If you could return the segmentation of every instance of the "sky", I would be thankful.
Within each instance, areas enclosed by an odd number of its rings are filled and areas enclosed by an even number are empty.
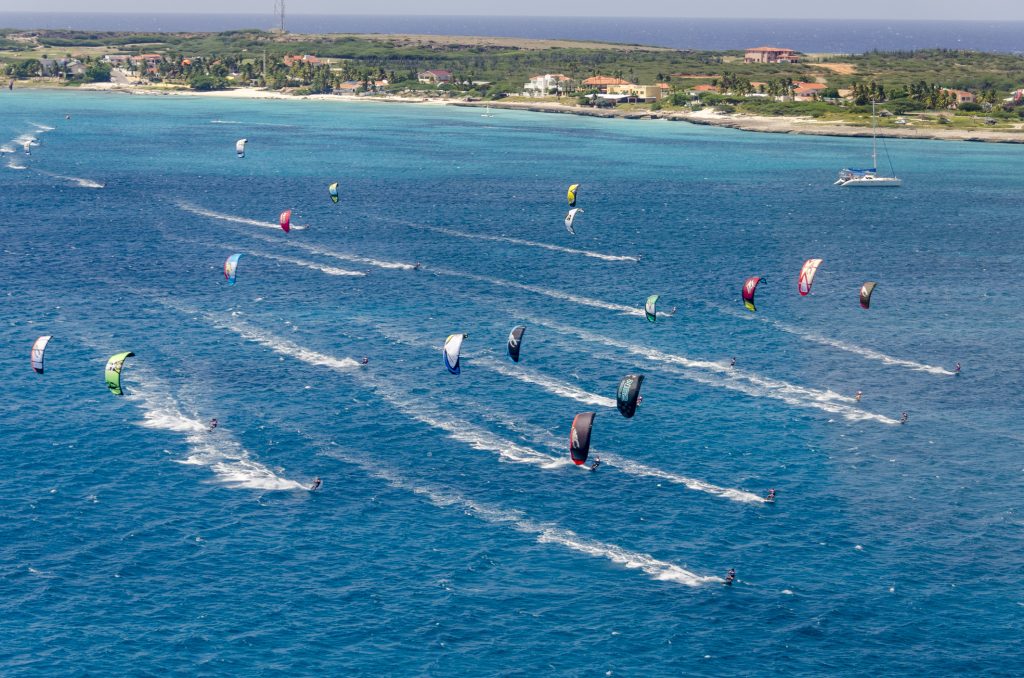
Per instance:
[[[371,14],[541,16],[619,16],[729,18],[904,19],[973,20],[1024,20],[1024,2],[1017,0],[858,0],[852,2],[830,2],[818,0],[729,0],[725,2],[686,0],[564,0],[555,3],[548,0],[517,0],[513,2],[466,0],[377,0],[373,4],[340,3],[335,0],[286,0],[288,12],[294,14]],[[107,12],[150,13],[155,5],[134,0],[93,0],[84,4],[79,0],[48,0],[41,5],[27,6],[26,0],[0,0],[0,12],[33,11],[60,12]],[[177,0],[164,6],[167,13],[271,13],[274,0]]]

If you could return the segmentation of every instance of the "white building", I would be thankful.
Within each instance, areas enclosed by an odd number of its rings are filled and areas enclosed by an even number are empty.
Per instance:
[[[562,74],[545,74],[531,77],[530,81],[524,85],[524,95],[535,97],[556,94],[560,95],[569,92],[573,90],[571,79]]]

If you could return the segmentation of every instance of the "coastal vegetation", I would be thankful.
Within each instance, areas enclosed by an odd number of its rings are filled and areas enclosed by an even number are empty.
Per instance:
[[[980,125],[1019,125],[1024,113],[1024,55],[940,49],[843,55],[805,55],[778,63],[746,63],[743,51],[716,52],[588,42],[516,39],[398,35],[297,35],[251,29],[209,33],[146,33],[0,29],[0,70],[15,79],[50,79],[50,83],[101,82],[110,79],[113,66],[139,86],[207,90],[258,86],[298,94],[337,93],[495,99],[522,96],[526,82],[541,73],[558,74],[567,84],[565,90],[533,91],[534,98],[570,94],[572,98],[548,99],[567,105],[601,107],[628,105],[651,111],[693,110],[710,107],[720,112],[772,116],[804,116],[821,119],[864,123],[872,101],[881,104],[884,125],[905,124],[907,115],[918,125],[942,125],[958,119]],[[599,75],[617,83],[660,86],[657,96],[609,97],[605,88],[586,85]],[[444,75],[421,77],[428,71]]]

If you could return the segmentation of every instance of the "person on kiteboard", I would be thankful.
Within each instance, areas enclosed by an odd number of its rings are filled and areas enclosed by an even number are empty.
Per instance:
[[[766,502],[770,503],[774,503],[775,501],[776,492],[774,488],[769,489],[768,493],[765,499]]]
[[[909,418],[908,414],[905,410],[901,415],[900,420],[900,424],[906,424]]]
[[[736,572],[734,568],[730,568],[725,578],[724,583],[725,585],[730,586],[732,585],[736,577]]]
[[[955,367],[954,371],[957,376],[961,373],[961,363],[958,361],[955,366]]]
[[[855,395],[855,399],[857,402],[861,402],[862,396],[862,391],[858,390]]]
[[[361,364],[365,365],[368,364],[369,360],[368,356],[364,356],[361,361]]]
[[[601,465],[601,461],[599,456],[597,456],[592,464],[589,468],[590,471],[596,471],[599,466]]]
[[[736,363],[736,358],[734,357],[732,357],[730,363],[730,367],[734,367]]]
[[[208,432],[211,433],[216,429],[219,423],[217,419],[216,418],[212,418],[209,423],[209,427]]]
[[[322,484],[322,481],[320,477],[316,477],[312,483],[309,489],[310,492],[316,492]]]

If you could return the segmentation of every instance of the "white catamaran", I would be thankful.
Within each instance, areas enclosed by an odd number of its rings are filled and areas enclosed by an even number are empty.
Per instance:
[[[875,102],[872,100],[872,165],[870,169],[845,169],[841,170],[835,185],[857,187],[898,187],[902,184],[902,180],[894,176],[877,176],[877,143]]]

